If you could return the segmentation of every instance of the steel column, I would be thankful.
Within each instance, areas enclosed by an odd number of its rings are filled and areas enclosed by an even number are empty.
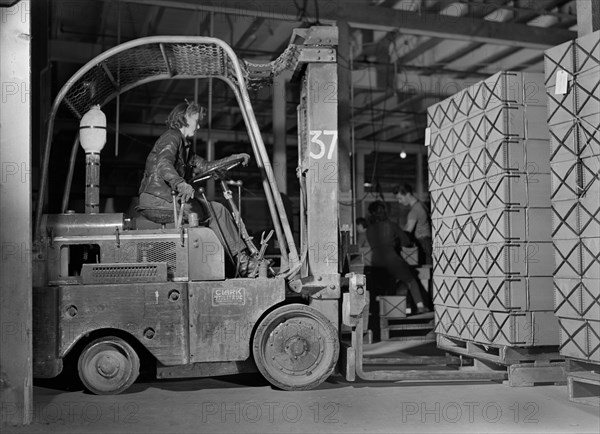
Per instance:
[[[0,263],[0,308],[2,347],[0,354],[0,404],[2,425],[25,425],[30,423],[32,418],[32,328],[31,203],[31,103],[30,98],[31,80],[30,71],[31,67],[30,48],[31,44],[30,1],[22,1],[8,8],[0,7],[0,81],[2,88],[2,98],[0,104],[0,160],[2,165],[0,184],[0,243],[2,247],[2,259]]]

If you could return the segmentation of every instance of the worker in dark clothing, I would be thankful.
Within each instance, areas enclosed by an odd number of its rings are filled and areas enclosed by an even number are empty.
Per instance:
[[[191,152],[189,140],[200,127],[201,122],[205,115],[205,110],[197,104],[185,102],[177,105],[171,112],[166,121],[168,130],[159,137],[147,158],[144,175],[139,190],[139,202],[141,207],[152,208],[174,209],[172,191],[177,191],[177,197],[184,205],[183,210],[185,219],[190,212],[198,212],[202,221],[209,217],[208,212],[195,197],[195,189],[188,182],[196,175],[207,171],[225,160],[243,157],[243,165],[247,164],[250,158],[248,154],[236,154],[221,160],[210,162]],[[224,239],[222,241],[236,259],[239,274],[246,276],[251,260],[247,247],[241,237],[230,212],[219,202],[211,202],[215,217],[210,219],[208,225],[218,235],[222,233]]]
[[[393,192],[399,203],[402,205],[410,207],[406,224],[403,230],[410,234],[415,238],[417,246],[419,249],[420,262],[428,265],[432,265],[432,253],[433,247],[431,226],[428,212],[423,204],[414,196],[412,187],[406,184],[395,187]]]
[[[376,201],[369,206],[370,220],[367,230],[367,237],[372,250],[372,274],[377,276],[375,286],[376,295],[392,295],[396,294],[401,283],[406,284],[419,314],[430,311],[424,304],[419,284],[411,268],[401,256],[397,253],[396,248],[397,243],[404,245],[410,245],[410,240],[405,232],[404,232],[388,218],[385,202]],[[391,278],[391,285],[381,286],[386,283],[382,277],[384,269]]]

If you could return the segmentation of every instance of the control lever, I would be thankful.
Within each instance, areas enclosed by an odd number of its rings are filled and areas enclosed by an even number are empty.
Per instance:
[[[263,262],[265,253],[268,246],[268,242],[273,235],[274,231],[272,228],[266,237],[264,232],[262,233],[261,238],[261,245],[260,249],[256,258],[257,260],[257,266],[253,271],[250,277],[254,278],[259,270],[261,262]]]
[[[177,224],[178,220],[177,202],[176,197],[177,199],[177,191],[173,190],[171,190],[173,204],[174,218],[174,223]]]

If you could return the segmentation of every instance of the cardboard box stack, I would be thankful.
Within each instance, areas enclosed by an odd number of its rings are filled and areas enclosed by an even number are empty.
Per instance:
[[[553,269],[551,227],[549,136],[543,74],[531,74],[516,72],[501,72],[460,92],[428,109],[428,155],[434,249],[433,288],[436,319],[436,332],[445,336],[482,343],[515,346],[558,345],[558,324],[553,312]]]
[[[548,119],[551,141],[552,219],[555,265],[554,281],[555,299],[555,310],[560,326],[560,351],[562,355],[585,361],[600,363],[600,98],[600,31],[547,50],[545,54],[545,82],[548,100]]]

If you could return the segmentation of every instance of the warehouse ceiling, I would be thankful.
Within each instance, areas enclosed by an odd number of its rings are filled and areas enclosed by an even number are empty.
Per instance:
[[[94,56],[119,43],[150,35],[201,35],[219,38],[230,44],[240,57],[255,61],[269,61],[277,57],[288,44],[292,29],[316,24],[349,26],[349,39],[342,38],[339,60],[341,73],[349,70],[352,86],[350,94],[352,136],[358,149],[405,150],[413,152],[423,146],[427,107],[472,84],[501,70],[543,72],[543,50],[576,37],[576,2],[572,0],[358,0],[204,1],[182,0],[61,0],[50,2],[49,12],[48,58],[54,95],[73,73]],[[225,85],[218,81],[173,80],[141,86],[119,98],[119,146],[123,153],[129,148],[141,150],[130,154],[141,161],[162,129],[167,113],[177,103],[196,96],[202,105],[211,105],[211,133],[213,138],[225,143],[245,140],[245,127],[234,97]],[[272,96],[269,88],[250,92],[259,125],[267,139],[272,133]],[[287,99],[287,116],[288,144],[295,144],[297,92],[291,85]],[[63,111],[58,122],[58,127],[67,130],[73,121],[68,112]],[[116,124],[116,103],[106,109],[110,123]],[[198,145],[207,138],[204,132]],[[384,161],[379,167],[385,169]]]

